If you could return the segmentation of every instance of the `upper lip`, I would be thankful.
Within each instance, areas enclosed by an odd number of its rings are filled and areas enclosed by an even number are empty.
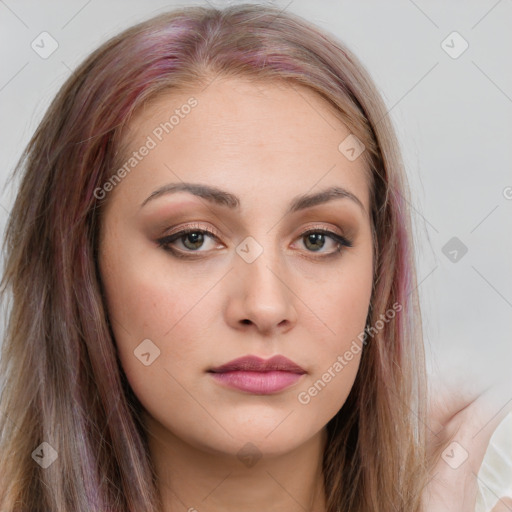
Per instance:
[[[307,372],[297,364],[285,357],[280,355],[276,355],[267,360],[254,356],[244,356],[231,361],[223,365],[210,369],[209,372],[218,373],[223,373],[233,371],[249,371],[258,372],[281,371],[285,371],[293,373],[302,374]]]

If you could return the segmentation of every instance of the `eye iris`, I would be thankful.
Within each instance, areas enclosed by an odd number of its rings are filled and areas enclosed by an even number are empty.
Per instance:
[[[318,243],[320,240],[321,244],[320,246],[316,246],[316,250],[322,248],[325,242],[324,238],[326,236],[325,235],[321,233],[312,233],[307,235],[306,236],[306,247],[308,247],[308,242]],[[313,250],[315,250],[315,247],[313,247]]]
[[[183,244],[189,249],[196,249],[200,247],[203,243],[204,241],[204,234],[200,232],[192,232],[187,234],[182,237]],[[193,245],[194,244],[198,244],[191,247],[190,247],[184,242],[191,240]]]

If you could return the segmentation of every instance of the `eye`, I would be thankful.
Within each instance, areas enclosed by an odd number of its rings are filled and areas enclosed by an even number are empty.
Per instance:
[[[320,228],[314,228],[305,232],[299,237],[309,252],[322,253],[325,257],[339,253],[340,253],[343,247],[351,247],[353,246],[352,242],[343,236],[332,231]],[[326,239],[331,242],[331,246],[334,245],[334,249],[330,251],[321,251],[326,245]]]
[[[159,246],[170,252],[176,257],[180,258],[195,257],[194,253],[207,252],[215,247],[212,243],[215,239],[221,245],[219,238],[219,234],[213,230],[192,226],[157,240]],[[321,228],[314,228],[304,232],[297,240],[302,240],[307,253],[318,253],[325,257],[334,256],[341,253],[343,247],[353,247],[352,242],[343,236],[332,231]],[[322,251],[326,245],[326,241],[330,243],[333,248],[329,251]],[[206,244],[207,249],[201,251],[204,247],[209,238],[211,247]]]
[[[206,252],[208,251],[199,251],[197,250],[203,247],[207,239],[214,240],[218,240],[218,234],[212,230],[192,226],[188,228],[162,238],[157,241],[160,247],[162,247],[178,257],[187,257],[186,252]],[[176,248],[176,245],[181,245],[181,247]]]

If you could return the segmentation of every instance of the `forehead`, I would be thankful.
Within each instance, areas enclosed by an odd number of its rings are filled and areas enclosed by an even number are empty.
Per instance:
[[[149,190],[165,183],[182,181],[203,182],[225,189],[237,190],[241,196],[255,192],[272,192],[276,198],[287,190],[293,195],[303,193],[313,188],[339,184],[356,192],[369,212],[368,173],[362,157],[351,161],[340,149],[340,145],[351,133],[327,101],[306,87],[281,81],[260,82],[231,78],[218,78],[204,88],[171,91],[161,94],[136,112],[124,132],[121,165],[143,146],[152,147],[137,163],[123,187]]]

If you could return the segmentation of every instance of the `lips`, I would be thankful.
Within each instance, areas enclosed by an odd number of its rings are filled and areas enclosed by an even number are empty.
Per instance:
[[[261,373],[274,371],[291,372],[289,373],[303,374],[307,372],[304,369],[284,356],[277,355],[267,360],[265,360],[255,356],[247,356],[236,359],[221,366],[210,369],[209,372],[214,373],[223,373],[236,371],[253,372],[257,372]]]
[[[246,356],[234,360],[218,367],[213,368],[207,371],[213,378],[217,382],[223,386],[253,394],[262,395],[267,395],[277,393],[291,386],[301,379],[303,375],[307,373],[304,369],[292,361],[282,356],[275,356],[267,360],[254,356]]]

